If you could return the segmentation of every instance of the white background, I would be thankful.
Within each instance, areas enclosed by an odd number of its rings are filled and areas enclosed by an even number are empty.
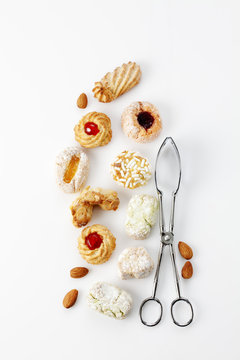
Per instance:
[[[0,35],[1,39],[0,92],[1,219],[0,276],[1,280],[0,313],[0,354],[2,360],[75,359],[187,359],[239,359],[239,301],[239,189],[240,177],[239,164],[240,132],[239,89],[239,37],[240,29],[239,16],[240,6],[238,1],[104,1],[2,1],[0,5]],[[183,294],[193,301],[195,312],[194,324],[186,328],[178,328],[172,323],[169,310],[170,302],[176,297],[169,257],[164,256],[158,294],[164,304],[164,315],[161,324],[153,329],[145,327],[139,322],[138,309],[141,301],[151,294],[153,274],[144,280],[123,281],[118,278],[116,268],[118,254],[127,246],[144,245],[156,261],[159,241],[157,228],[143,242],[131,240],[125,233],[123,226],[127,203],[133,193],[155,194],[153,180],[145,187],[132,191],[123,189],[113,182],[108,171],[112,158],[123,149],[137,149],[153,163],[158,147],[166,136],[173,136],[181,152],[183,171],[182,184],[177,201],[175,235],[177,241],[186,241],[194,249],[194,277],[190,280],[181,282]],[[72,267],[87,265],[77,252],[77,238],[81,231],[72,226],[69,206],[76,195],[64,194],[57,186],[55,180],[55,157],[66,146],[75,144],[73,127],[87,111],[103,111],[112,119],[113,139],[106,147],[87,150],[91,166],[87,184],[109,188],[119,191],[121,202],[118,212],[106,212],[96,209],[90,224],[100,223],[109,227],[118,240],[116,249],[108,263],[98,266],[88,266],[91,272],[83,279],[71,279],[68,272]],[[140,145],[130,140],[121,132],[120,119],[123,109],[133,101],[150,101],[158,107],[163,121],[163,131],[155,142]],[[106,280],[129,291],[134,298],[134,307],[129,317],[122,321],[107,318],[88,309],[85,299],[88,289],[96,280]],[[91,94],[92,85],[107,72],[130,60],[138,62],[143,70],[140,85],[110,104],[100,104]],[[79,289],[79,297],[75,306],[67,311],[62,305],[62,297],[72,288]],[[89,105],[84,111],[76,108],[76,100],[81,92],[87,92]],[[184,263],[177,252],[179,271]]]

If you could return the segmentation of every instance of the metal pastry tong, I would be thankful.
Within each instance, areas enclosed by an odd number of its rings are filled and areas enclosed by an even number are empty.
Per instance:
[[[161,321],[163,312],[163,307],[161,302],[156,296],[159,274],[160,267],[164,248],[167,247],[169,248],[170,254],[174,275],[176,286],[177,294],[177,298],[171,302],[171,315],[174,323],[178,326],[183,327],[188,326],[192,322],[194,315],[193,308],[189,300],[181,296],[179,278],[175,258],[175,253],[173,245],[174,235],[173,231],[174,225],[175,200],[179,189],[181,178],[181,164],[180,155],[177,147],[175,143],[171,137],[167,137],[163,142],[158,152],[155,165],[155,183],[158,195],[159,203],[159,216],[160,238],[160,247],[158,257],[158,262],[156,270],[154,279],[152,296],[144,300],[141,305],[139,312],[141,321],[144,325],[149,326],[155,326]],[[166,229],[164,221],[163,202],[163,191],[161,190],[160,181],[159,164],[160,166],[160,154],[162,154],[162,151],[166,144],[170,145],[176,156],[176,159],[178,163],[178,180],[175,188],[172,192],[171,201],[171,206],[169,226],[168,230]],[[160,308],[159,316],[155,322],[149,322],[143,319],[143,311],[145,304],[153,302],[157,303]],[[190,311],[190,318],[185,322],[178,322],[175,317],[174,308],[176,309],[175,305],[180,303],[188,306]]]

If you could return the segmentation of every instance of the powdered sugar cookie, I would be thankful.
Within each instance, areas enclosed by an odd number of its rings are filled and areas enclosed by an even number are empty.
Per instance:
[[[103,314],[116,319],[124,319],[130,310],[132,306],[132,299],[130,295],[125,291],[113,285],[109,284],[105,282],[96,282],[89,291],[88,298],[88,303],[89,307]]]
[[[147,251],[144,247],[131,247],[123,250],[119,257],[118,262],[118,268],[120,277],[124,280],[134,278],[140,279],[148,276],[153,269],[154,265],[153,261]]]
[[[129,236],[135,239],[145,239],[149,234],[152,226],[155,224],[157,216],[158,202],[156,198],[152,196],[144,194],[139,194],[141,195],[136,195],[131,198],[128,205],[127,212],[127,217],[125,225],[125,229]]]
[[[69,147],[64,150],[58,155],[56,160],[57,172],[57,181],[59,185],[64,191],[68,193],[72,193],[80,191],[86,180],[88,173],[89,167],[89,163],[87,155],[82,151],[80,147],[75,146],[73,147]]]
[[[161,118],[157,109],[155,106],[148,102],[143,102],[137,101],[139,102],[134,102],[127,107],[124,111],[121,118],[122,128],[126,135],[134,140],[139,143],[149,142],[156,138],[159,134],[162,128]]]

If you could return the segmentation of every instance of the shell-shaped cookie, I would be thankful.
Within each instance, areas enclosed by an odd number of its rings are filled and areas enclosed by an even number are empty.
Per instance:
[[[116,68],[113,72],[109,72],[102,78],[100,82],[96,82],[93,90],[94,96],[101,102],[110,102],[129,90],[136,85],[137,85],[141,77],[141,73],[140,66],[133,62],[128,62],[128,63]]]
[[[74,128],[75,136],[76,141],[80,143],[80,145],[86,148],[92,148],[105,145],[109,143],[112,137],[111,121],[107,115],[103,113],[95,112],[90,112],[84,116]],[[92,133],[91,130],[93,127],[94,131]]]
[[[89,291],[88,298],[88,303],[89,307],[103,314],[116,319],[124,319],[129,312],[132,306],[132,299],[130,295],[125,291],[113,285],[109,284],[105,282],[96,282]]]
[[[112,233],[103,225],[95,224],[96,225],[89,226],[83,229],[81,235],[78,240],[78,248],[81,255],[88,263],[95,264],[101,264],[107,261],[110,257],[116,245],[116,240]],[[100,246],[96,247],[95,249],[91,250],[86,243],[86,239],[89,235],[95,233],[97,233],[101,238],[101,242]]]
[[[140,279],[148,276],[153,269],[154,265],[153,261],[147,251],[144,247],[131,247],[123,250],[119,257],[118,262],[118,268],[120,277],[124,280],[134,278]]]
[[[89,167],[89,163],[87,155],[83,151],[78,145],[73,147],[69,147],[64,150],[58,155],[56,160],[57,176],[57,181],[59,185],[64,191],[68,193],[72,193],[80,191],[86,180],[88,173]]]

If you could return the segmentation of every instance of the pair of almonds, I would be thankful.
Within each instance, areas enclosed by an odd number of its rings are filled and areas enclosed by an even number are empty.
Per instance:
[[[178,247],[181,256],[187,260],[191,259],[193,256],[193,252],[190,246],[183,242],[179,242]],[[184,279],[188,279],[192,277],[193,273],[193,267],[190,261],[187,261],[184,265],[182,269],[182,276]]]
[[[78,295],[78,290],[74,289],[70,290],[65,296],[63,300],[63,305],[65,308],[69,308],[73,306],[75,303],[77,299]],[[81,278],[87,275],[88,271],[88,269],[84,267],[76,267],[70,270],[70,276],[73,278]]]

